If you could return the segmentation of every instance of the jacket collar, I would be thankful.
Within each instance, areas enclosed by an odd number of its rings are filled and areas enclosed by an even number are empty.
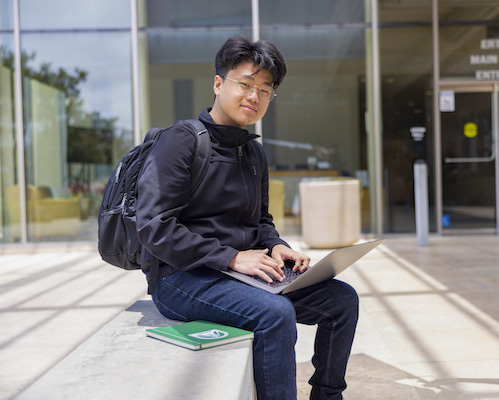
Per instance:
[[[259,135],[250,133],[245,129],[227,125],[221,125],[214,122],[209,112],[212,108],[205,108],[198,117],[207,127],[211,135],[220,143],[227,146],[236,146],[243,145],[254,139],[259,137]]]

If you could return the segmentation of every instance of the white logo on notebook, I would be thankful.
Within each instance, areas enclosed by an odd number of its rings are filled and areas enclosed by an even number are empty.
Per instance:
[[[208,340],[221,339],[226,337],[230,334],[228,332],[216,329],[213,329],[205,331],[189,334],[187,335],[202,340]]]

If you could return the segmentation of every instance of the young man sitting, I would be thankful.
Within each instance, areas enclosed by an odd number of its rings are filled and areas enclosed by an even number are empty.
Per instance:
[[[213,87],[215,98],[213,106],[202,111],[199,118],[206,126],[211,139],[211,160],[206,176],[196,191],[191,193],[191,165],[195,150],[196,139],[186,124],[180,124],[171,132],[160,136],[146,162],[139,182],[137,220],[139,237],[144,246],[141,262],[147,275],[154,257],[160,260],[159,277],[153,299],[160,312],[168,318],[182,321],[207,320],[254,331],[254,374],[258,399],[291,400],[297,397],[295,350],[296,322],[318,326],[313,361],[315,372],[309,381],[312,386],[311,399],[327,399],[340,400],[346,387],[345,373],[358,317],[358,297],[353,288],[335,279],[283,295],[276,295],[229,278],[219,271],[231,269],[249,275],[256,275],[268,281],[282,280],[284,261],[292,261],[295,270],[304,271],[309,265],[310,258],[292,249],[279,237],[268,211],[268,167],[263,148],[245,128],[263,117],[286,73],[285,61],[275,46],[265,41],[251,42],[242,37],[234,37],[227,40],[217,53],[215,62],[216,74]]]

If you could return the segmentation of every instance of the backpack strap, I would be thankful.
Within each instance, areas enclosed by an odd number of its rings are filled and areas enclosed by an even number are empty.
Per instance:
[[[146,134],[145,138],[144,138],[143,142],[146,142],[151,140],[155,140],[159,135],[161,133],[166,130],[165,128],[155,127],[156,128],[151,128]]]
[[[158,278],[159,272],[159,259],[153,256],[151,262],[148,279],[148,292],[146,292],[150,295],[154,295]]]
[[[198,119],[190,119],[185,121],[190,124],[194,129],[196,134],[197,140],[196,148],[192,166],[192,184],[191,193],[197,189],[206,175],[210,163],[211,147],[211,142],[209,134],[204,124]]]
[[[185,121],[194,129],[197,141],[196,145],[195,154],[192,165],[192,184],[191,193],[197,189],[206,175],[210,161],[211,149],[211,142],[209,134],[204,124],[198,119],[190,119]],[[152,295],[155,293],[155,288],[159,273],[159,260],[155,257],[153,257],[149,272],[148,293]],[[153,128],[148,132],[144,141],[155,139],[165,130],[162,128]]]

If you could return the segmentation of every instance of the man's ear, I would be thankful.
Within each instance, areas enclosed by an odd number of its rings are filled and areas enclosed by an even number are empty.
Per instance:
[[[220,75],[216,75],[214,79],[214,84],[213,89],[216,97],[217,96],[218,96],[220,92],[221,88],[221,84],[223,83],[223,79]]]

